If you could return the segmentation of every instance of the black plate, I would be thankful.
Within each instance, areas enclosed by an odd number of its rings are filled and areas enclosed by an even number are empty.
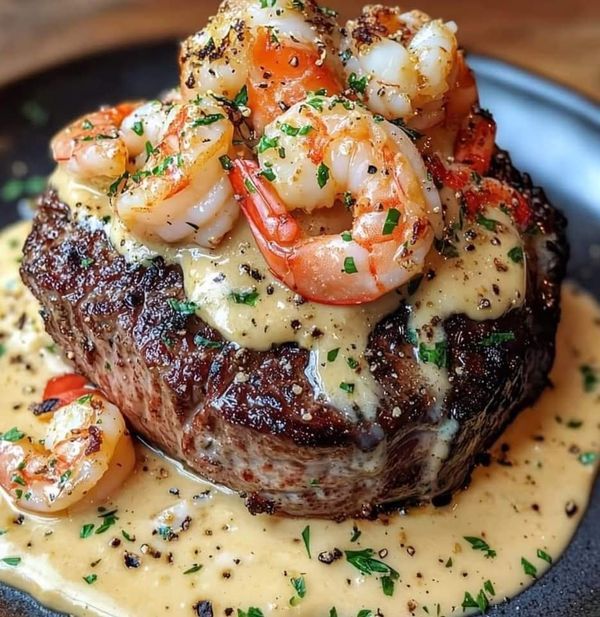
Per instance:
[[[545,187],[553,202],[566,212],[570,221],[570,238],[573,250],[569,274],[600,299],[600,107],[566,89],[516,68],[491,59],[475,57],[470,60],[478,75],[483,104],[493,111],[499,126],[499,143],[510,151],[517,166],[531,174],[536,182]],[[175,44],[166,43],[117,51],[80,61],[36,76],[0,90],[0,190],[26,164],[27,176],[48,174],[53,167],[47,153],[50,136],[70,119],[104,103],[154,96],[161,90],[174,85],[177,73]],[[535,585],[513,600],[490,610],[490,614],[526,617],[600,617],[600,487],[596,486],[591,505],[572,543],[559,563]],[[49,617],[56,614],[41,608],[36,602],[21,592],[0,585],[0,616],[5,617]],[[15,202],[0,206],[0,227],[19,218]]]

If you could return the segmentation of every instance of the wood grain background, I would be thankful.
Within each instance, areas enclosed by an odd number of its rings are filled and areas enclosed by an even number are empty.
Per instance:
[[[217,0],[0,0],[0,84],[76,56],[128,43],[176,37],[181,38],[200,27],[217,6]],[[459,35],[462,45],[470,50],[504,59],[543,74],[571,86],[600,101],[600,0],[504,0],[495,3],[472,0],[416,0],[415,4],[402,6],[421,8],[433,15],[455,20],[459,26]],[[363,2],[356,0],[326,0],[328,5],[339,10],[344,19],[356,13]]]

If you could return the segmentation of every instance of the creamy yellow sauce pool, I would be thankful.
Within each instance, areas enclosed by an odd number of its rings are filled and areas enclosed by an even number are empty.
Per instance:
[[[79,615],[152,616],[201,614],[209,602],[215,616],[360,616],[460,615],[463,603],[482,606],[516,594],[540,576],[561,555],[584,512],[597,468],[597,455],[600,450],[600,309],[591,298],[568,287],[563,296],[564,318],[559,330],[557,362],[552,375],[554,388],[546,391],[536,406],[524,412],[493,448],[490,465],[476,469],[471,486],[444,509],[421,508],[375,521],[332,522],[312,520],[291,520],[249,515],[238,497],[222,492],[182,471],[180,467],[139,444],[136,471],[108,503],[87,503],[64,515],[47,519],[16,510],[5,498],[0,501],[0,579],[30,592],[46,605]],[[26,226],[21,224],[0,234],[0,432],[16,426],[34,436],[43,437],[44,428],[28,408],[39,400],[47,378],[68,369],[42,328],[35,302],[18,279],[18,260]],[[399,572],[391,596],[383,594],[382,574],[362,575],[343,552],[374,550],[371,556]]]

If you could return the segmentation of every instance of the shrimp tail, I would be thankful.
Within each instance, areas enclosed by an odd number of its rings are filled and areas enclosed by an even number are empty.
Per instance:
[[[292,288],[296,287],[294,275],[289,262],[294,244],[298,242],[302,236],[302,232],[297,222],[277,197],[259,178],[260,168],[254,161],[237,159],[234,163],[229,177],[234,191],[259,247],[270,268],[280,276],[286,284]]]

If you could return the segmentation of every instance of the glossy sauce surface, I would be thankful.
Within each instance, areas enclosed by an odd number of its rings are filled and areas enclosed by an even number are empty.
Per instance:
[[[548,389],[534,407],[523,412],[493,448],[490,465],[476,469],[471,486],[446,507],[414,509],[373,522],[294,520],[249,515],[238,497],[219,490],[185,473],[180,467],[139,444],[136,471],[108,503],[87,503],[68,513],[48,519],[21,512],[4,499],[0,504],[0,578],[34,594],[45,604],[81,615],[193,615],[197,603],[210,602],[215,616],[243,614],[254,606],[265,615],[327,616],[334,606],[339,617],[354,617],[362,610],[389,617],[461,614],[463,604],[495,602],[515,594],[534,581],[565,548],[585,510],[600,451],[600,309],[592,299],[568,286],[563,295],[564,317],[558,335],[558,357],[552,376],[554,389]],[[43,437],[44,427],[28,408],[39,400],[47,378],[68,369],[43,331],[34,300],[20,282],[17,271],[20,248],[28,227],[21,225],[0,234],[0,388],[3,393],[0,415],[0,432],[16,427],[35,437]],[[391,597],[384,594],[383,573],[363,574],[355,566],[356,558],[344,551],[375,551],[366,554],[399,572]]]
[[[431,348],[445,339],[442,322],[453,313],[464,313],[474,319],[494,319],[522,303],[526,282],[524,263],[515,263],[507,256],[510,249],[523,245],[509,216],[497,209],[484,212],[488,227],[475,222],[461,224],[449,257],[434,248],[430,251],[418,291],[407,299],[408,287],[392,292],[373,302],[352,306],[325,305],[304,300],[277,279],[268,269],[243,216],[215,250],[148,242],[140,243],[115,215],[104,189],[82,183],[59,166],[50,179],[50,183],[83,224],[104,228],[114,246],[128,261],[145,263],[158,254],[182,267],[187,299],[195,303],[197,314],[227,340],[252,349],[266,350],[277,344],[293,342],[310,351],[310,363],[307,373],[316,395],[344,412],[351,422],[361,417],[374,418],[379,403],[380,387],[371,374],[365,355],[369,336],[377,323],[406,300],[411,312],[410,326],[415,332],[415,358],[420,359],[419,345]],[[435,397],[441,401],[448,386],[446,368],[421,361],[421,370]],[[311,214],[312,227],[330,230],[338,226],[345,215],[334,209]],[[454,193],[445,191],[442,195],[450,220],[458,220],[458,204]]]

